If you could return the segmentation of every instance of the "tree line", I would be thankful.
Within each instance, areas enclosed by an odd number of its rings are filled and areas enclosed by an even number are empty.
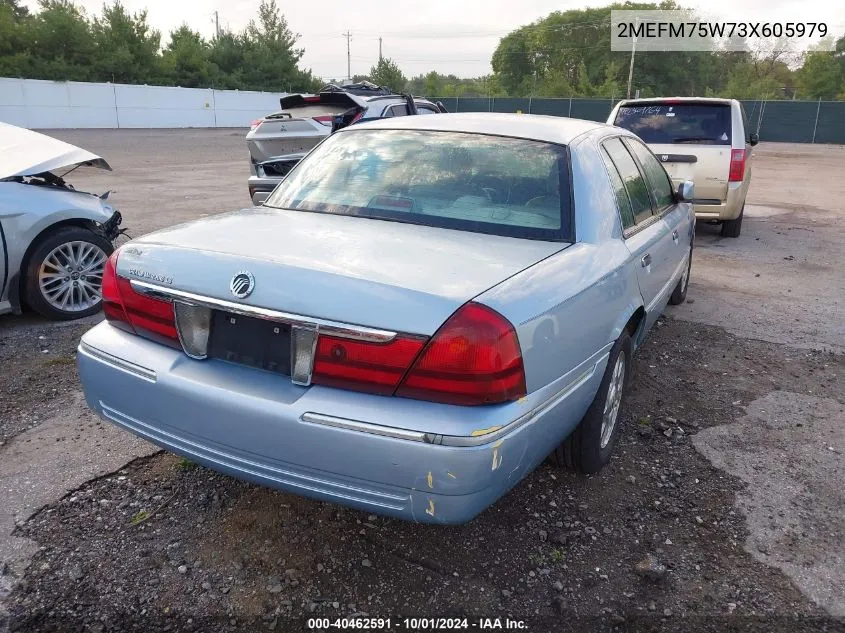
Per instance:
[[[274,0],[261,0],[257,16],[240,33],[225,30],[208,40],[185,24],[172,32],[163,47],[161,33],[148,25],[146,12],[131,13],[117,0],[105,5],[100,16],[90,16],[71,0],[39,0],[39,10],[31,12],[17,0],[0,0],[0,76],[249,90],[314,92],[325,82],[300,65],[303,49]],[[559,11],[514,30],[501,39],[491,58],[492,74],[469,79],[433,71],[408,78],[392,59],[380,58],[366,75],[355,76],[396,90],[434,97],[514,96],[623,98],[626,94],[630,53],[610,51],[611,9],[680,9],[675,0],[663,0],[660,4],[629,2],[602,7]],[[641,95],[720,96],[744,99],[845,99],[845,35],[836,39],[836,51],[795,52],[788,45],[773,52],[749,50],[734,52],[640,52],[635,55],[632,88]]]
[[[146,11],[131,14],[119,0],[104,5],[101,16],[91,16],[70,0],[39,0],[39,9],[32,13],[17,0],[0,0],[0,76],[34,78],[64,81],[86,81],[272,91],[312,91],[319,88],[321,81],[299,65],[304,50],[296,46],[298,35],[292,32],[274,0],[262,0],[256,17],[240,32],[223,31],[209,41],[185,24],[169,34],[169,40],[163,48],[161,33],[148,24]]]

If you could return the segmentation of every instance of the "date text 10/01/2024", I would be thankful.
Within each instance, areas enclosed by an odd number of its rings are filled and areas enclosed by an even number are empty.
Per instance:
[[[315,632],[337,630],[371,630],[375,631],[408,630],[412,631],[435,630],[527,630],[527,623],[522,620],[506,618],[479,618],[475,619],[461,618],[401,618],[397,619],[385,618],[309,618],[306,623],[308,631]]]

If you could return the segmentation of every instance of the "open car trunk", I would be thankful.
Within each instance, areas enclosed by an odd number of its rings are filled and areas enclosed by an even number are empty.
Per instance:
[[[351,111],[360,112],[364,107],[363,100],[344,92],[323,92],[316,95],[290,95],[280,98],[281,111],[264,117],[247,135],[247,143],[254,164],[263,162],[285,155],[308,152],[324,138],[332,132],[332,127],[335,117]]]

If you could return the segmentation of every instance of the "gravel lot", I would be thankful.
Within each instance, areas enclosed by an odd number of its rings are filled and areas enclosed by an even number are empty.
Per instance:
[[[682,630],[845,631],[845,496],[841,484],[845,470],[845,285],[844,147],[764,144],[755,151],[754,175],[742,238],[722,241],[715,226],[699,225],[688,303],[670,310],[637,355],[634,385],[624,410],[625,433],[612,464],[598,476],[582,477],[544,465],[468,526],[419,526],[319,503],[239,482],[168,455],[94,418],[80,401],[73,360],[76,341],[93,322],[51,325],[31,315],[0,318],[0,547],[0,623],[13,631],[240,630],[300,631],[307,616],[508,616],[527,620],[529,630]],[[57,131],[54,135],[105,155],[116,171],[75,177],[78,189],[109,190],[132,235],[248,204],[246,151],[241,130],[105,131]]]

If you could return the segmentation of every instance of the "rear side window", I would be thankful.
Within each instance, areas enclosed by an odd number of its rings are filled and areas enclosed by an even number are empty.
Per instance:
[[[647,185],[638,168],[633,158],[623,144],[620,139],[614,138],[605,142],[604,147],[616,168],[623,182],[631,204],[635,222],[639,223],[644,221],[652,215],[652,208]]]
[[[641,143],[633,139],[628,139],[627,142],[640,162],[644,170],[657,209],[662,209],[673,204],[674,200],[672,185],[667,174],[662,166],[650,151]]]
[[[634,104],[620,107],[615,120],[614,124],[629,130],[649,144],[690,144],[731,145],[731,113],[729,104],[673,103],[656,103],[654,104]]]
[[[623,183],[621,178],[615,166],[607,153],[606,149],[602,148],[601,155],[610,177],[611,183],[617,202],[617,206],[619,210],[623,229],[624,230],[632,227],[635,223],[632,207]]]

